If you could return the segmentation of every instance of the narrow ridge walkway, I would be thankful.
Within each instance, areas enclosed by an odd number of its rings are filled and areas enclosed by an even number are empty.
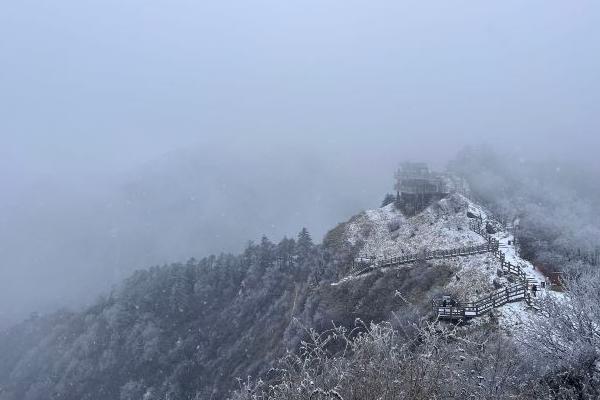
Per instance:
[[[451,258],[487,253],[491,253],[499,259],[501,271],[515,276],[519,281],[509,286],[495,290],[471,302],[459,303],[435,299],[431,303],[439,319],[467,319],[477,317],[485,314],[493,309],[511,302],[520,301],[526,301],[529,306],[538,309],[533,302],[532,293],[532,288],[542,289],[541,281],[535,275],[518,265],[511,263],[508,259],[515,261],[515,254],[511,254],[511,248],[514,252],[514,237],[498,239],[487,232],[483,219],[479,217],[471,220],[469,225],[470,229],[485,239],[486,243],[475,246],[466,246],[452,249],[425,251],[375,261],[375,258],[364,257],[354,264],[355,271],[342,281],[350,277],[356,277],[378,269],[395,267],[422,261]]]
[[[485,244],[474,246],[468,246],[451,249],[428,251],[389,258],[380,260],[374,263],[364,266],[365,263],[357,263],[355,264],[362,267],[353,274],[356,276],[364,274],[379,268],[395,267],[400,265],[414,263],[414,262],[441,259],[480,254],[491,252],[497,252],[499,248],[499,242],[494,239]]]
[[[500,246],[499,241],[485,231],[481,220],[470,223],[470,228],[489,242],[493,241],[497,246],[497,250],[493,253],[500,261],[502,271],[513,275],[517,277],[520,282],[508,287],[499,289],[490,293],[483,297],[472,302],[448,304],[445,300],[433,300],[432,305],[437,314],[438,318],[447,319],[466,319],[480,316],[494,309],[510,302],[519,301],[526,301],[528,305],[534,307],[530,290],[535,285],[540,289],[540,282],[536,277],[528,273],[522,268],[507,261],[505,253],[499,249],[506,246]]]

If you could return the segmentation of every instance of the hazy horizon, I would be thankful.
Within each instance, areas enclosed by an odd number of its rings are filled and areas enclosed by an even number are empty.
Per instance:
[[[215,252],[240,250],[245,242],[266,234],[274,240],[307,226],[319,239],[328,228],[366,207],[377,207],[384,193],[392,189],[393,169],[401,160],[424,160],[439,170],[465,146],[483,144],[524,159],[574,163],[598,174],[600,82],[600,5],[594,2],[512,1],[490,4],[401,1],[306,1],[301,3],[268,1],[201,3],[184,0],[167,2],[133,0],[40,2],[27,0],[0,5],[0,133],[0,257],[0,319],[16,320],[31,311],[87,303],[135,269]]]

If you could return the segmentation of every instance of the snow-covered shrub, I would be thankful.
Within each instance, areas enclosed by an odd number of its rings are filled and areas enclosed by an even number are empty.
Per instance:
[[[358,326],[359,334],[338,327],[321,334],[311,332],[311,341],[304,343],[300,355],[289,355],[280,361],[271,377],[256,381],[248,380],[241,383],[240,390],[233,395],[232,400],[260,400],[359,399],[363,400],[394,399],[428,400],[433,399],[533,399],[545,393],[532,382],[525,369],[525,364],[511,344],[500,335],[488,332],[473,332],[466,334],[459,329],[437,324],[420,321],[412,330],[396,329],[387,323]],[[533,389],[538,390],[534,396]]]
[[[390,232],[394,232],[398,230],[400,228],[400,224],[401,222],[399,218],[395,218],[388,222],[388,228]]]

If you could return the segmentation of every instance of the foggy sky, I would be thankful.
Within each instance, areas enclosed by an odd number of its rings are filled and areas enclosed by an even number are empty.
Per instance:
[[[282,218],[284,207],[278,200],[290,202],[278,185],[307,195],[311,200],[295,205],[294,217],[272,232],[275,238],[305,224],[317,235],[362,208],[377,205],[383,192],[391,188],[392,167],[401,159],[424,159],[440,167],[466,144],[488,143],[532,158],[555,157],[582,162],[598,169],[600,84],[600,4],[592,1],[511,1],[493,2],[308,0],[304,1],[63,0],[59,1],[19,0],[0,4],[0,221],[5,243],[1,243],[0,278],[2,304],[19,304],[23,310],[36,309],[41,303],[57,304],[78,296],[63,293],[84,279],[73,272],[107,268],[95,232],[117,228],[97,224],[106,209],[123,200],[129,186],[154,184],[162,173],[168,183],[182,173],[180,167],[163,161],[182,151],[194,160],[206,156],[211,162],[183,175],[190,181],[206,182],[201,199],[212,198],[205,208],[226,200],[228,194],[212,195],[222,183],[254,177],[261,189],[247,206],[250,214],[270,198],[273,214],[244,233],[254,237],[268,231],[274,217]],[[132,258],[126,270],[185,257],[193,243],[173,249],[184,229],[162,241],[162,250],[153,257]],[[222,242],[196,245],[197,252],[238,249],[242,238],[227,239],[231,226],[221,232]],[[89,229],[95,234],[74,252],[74,232],[87,236]],[[71,267],[64,269],[48,253],[60,253]],[[87,282],[77,291],[90,292],[94,282]],[[163,202],[154,209],[168,211],[172,205]],[[187,196],[187,184],[180,185],[178,195]],[[129,216],[124,209],[110,218]],[[304,184],[295,186],[285,174]],[[37,227],[48,232],[36,238]],[[310,163],[329,171],[304,167]],[[122,217],[118,229],[128,229]],[[315,198],[331,200],[327,206]],[[320,180],[308,179],[322,172]],[[141,213],[136,224],[148,217]]]

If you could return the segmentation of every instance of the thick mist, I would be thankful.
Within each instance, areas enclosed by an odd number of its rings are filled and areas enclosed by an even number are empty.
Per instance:
[[[483,143],[518,160],[550,160],[548,165],[578,164],[592,175],[587,184],[597,186],[599,135],[600,71],[600,9],[595,2],[504,1],[496,4],[396,1],[215,2],[173,1],[76,1],[44,2],[27,0],[0,5],[0,319],[0,328],[34,311],[45,312],[63,306],[78,306],[94,299],[137,268],[225,251],[235,252],[265,234],[275,241],[306,226],[317,240],[337,223],[365,208],[378,206],[386,191],[391,191],[393,171],[400,160],[424,160],[441,169],[465,146]]]

